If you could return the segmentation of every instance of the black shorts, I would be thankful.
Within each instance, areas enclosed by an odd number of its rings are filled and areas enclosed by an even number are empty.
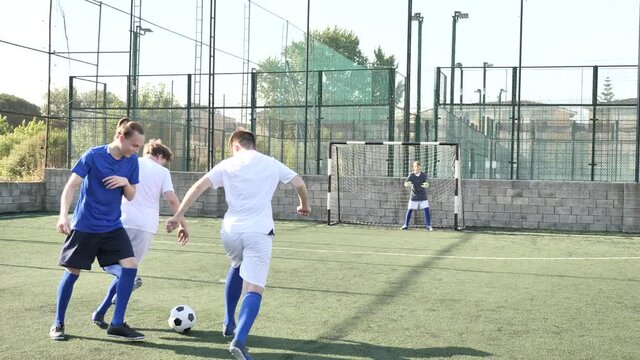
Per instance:
[[[58,264],[61,266],[90,270],[93,262],[97,256],[100,267],[103,267],[115,264],[121,260],[127,258],[134,257],[134,253],[132,247],[131,242],[123,227],[104,233],[88,233],[74,230],[67,237],[61,251]]]

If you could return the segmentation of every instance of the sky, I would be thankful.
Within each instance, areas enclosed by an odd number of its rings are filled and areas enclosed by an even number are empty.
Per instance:
[[[523,98],[575,102],[589,101],[592,65],[619,65],[637,66],[626,69],[602,69],[600,77],[610,76],[617,98],[636,98],[640,9],[639,0],[525,0],[523,9],[522,66],[588,66],[581,69],[523,71]],[[492,63],[494,68],[487,71],[487,99],[496,99],[501,88],[510,91],[510,73],[504,67],[518,66],[519,48],[520,0],[413,0],[413,11],[423,14],[422,71],[422,107],[432,107],[434,68],[450,66],[451,52],[452,14],[456,11],[466,12],[470,17],[457,22],[456,61],[467,67],[476,67],[465,72],[464,99],[477,98],[475,91],[481,84],[483,62]],[[67,87],[69,76],[126,75],[128,68],[129,20],[130,0],[104,0],[101,7],[94,0],[52,0],[52,50],[59,54],[66,52],[88,52],[71,56],[83,62],[53,56],[52,69],[52,88]],[[268,56],[279,56],[284,45],[304,39],[307,19],[307,0],[217,0],[216,50],[216,72],[238,73],[247,67],[242,58],[248,55],[250,68]],[[49,0],[44,0],[0,1],[0,92],[18,96],[41,106],[47,90]],[[378,46],[398,60],[398,72],[406,75],[408,1],[397,0],[310,0],[309,24],[312,31],[336,26],[353,32],[360,40],[360,48],[370,59]],[[142,26],[153,31],[140,37],[140,75],[193,73],[196,66],[196,0],[154,0],[141,2]],[[241,74],[216,77],[216,104],[239,104],[241,100]],[[186,76],[141,77],[141,85],[161,81],[172,86],[179,100],[186,94]],[[415,108],[418,24],[414,21],[412,29],[412,108]],[[99,79],[108,84],[109,90],[120,93],[126,88],[126,80],[122,76]],[[202,30],[206,44],[209,36],[209,1],[204,1]],[[75,81],[80,90],[90,90],[96,86],[90,81]],[[202,71],[207,72],[208,46],[203,46]],[[207,87],[204,83],[202,103],[206,103]],[[95,56],[99,45],[102,54]]]

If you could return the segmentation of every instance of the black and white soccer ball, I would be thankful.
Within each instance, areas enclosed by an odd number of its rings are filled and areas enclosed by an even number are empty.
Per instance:
[[[195,326],[196,322],[196,315],[193,309],[187,305],[178,305],[171,310],[170,315],[168,321],[169,326],[174,330],[179,333],[185,333],[191,330]]]

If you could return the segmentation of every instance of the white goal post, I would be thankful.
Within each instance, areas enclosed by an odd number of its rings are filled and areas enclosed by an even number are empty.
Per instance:
[[[428,196],[432,227],[459,229],[464,228],[464,214],[462,206],[462,187],[460,165],[460,147],[458,143],[436,142],[347,141],[333,141],[329,143],[327,168],[328,176],[327,211],[327,224],[331,225],[339,223],[392,226],[400,227],[403,223],[410,195],[410,188],[404,186],[405,179],[413,170],[412,165],[414,161],[420,162],[422,171],[429,177]],[[414,211],[411,227],[425,226],[423,210]]]

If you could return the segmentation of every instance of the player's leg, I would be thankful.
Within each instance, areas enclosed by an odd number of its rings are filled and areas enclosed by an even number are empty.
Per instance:
[[[150,248],[155,234],[139,229],[127,228],[126,231],[131,241],[132,246],[134,253],[136,259],[139,267],[140,264],[148,252]],[[136,276],[134,283],[134,290],[142,286],[142,279],[140,276]]]
[[[425,225],[426,228],[431,231],[432,230],[430,213],[430,209],[428,200],[427,199],[424,203]]]
[[[246,339],[257,316],[261,305],[262,295],[266,284],[271,256],[272,248],[273,235],[260,234],[256,233],[245,233],[243,241],[244,245],[243,262],[240,270],[240,274],[244,281],[243,287],[245,294],[239,311],[238,320],[235,337],[231,343],[229,348],[232,355],[239,359],[250,359],[246,349]]]
[[[107,329],[108,323],[104,321],[104,317],[109,308],[113,303],[114,298],[116,294],[116,290],[118,282],[118,280],[121,276],[122,268],[119,264],[114,264],[109,266],[103,267],[104,271],[114,275],[114,279],[110,284],[107,290],[105,297],[94,313],[92,313],[92,319],[93,323],[103,329]]]
[[[225,284],[225,314],[222,332],[224,336],[233,336],[236,327],[235,312],[239,300],[242,293],[243,281],[240,275],[240,268],[242,260],[242,244],[238,234],[230,234],[223,231],[221,235],[223,246],[231,262]]]
[[[98,253],[98,261],[102,267],[118,262],[122,267],[122,271],[116,287],[116,291],[118,298],[115,307],[113,317],[107,331],[108,335],[114,337],[137,341],[144,339],[144,335],[128,327],[124,319],[129,299],[133,288],[133,284],[137,273],[137,262],[132,249],[131,242],[126,232],[122,227],[102,235],[101,247]]]
[[[413,201],[409,200],[407,208],[407,211],[405,215],[405,220],[404,224],[402,227],[403,231],[404,230],[408,229],[410,220],[412,215],[412,210],[417,209],[418,203],[418,202]]]
[[[49,333],[50,338],[54,340],[65,340],[64,325],[66,311],[72,295],[74,285],[80,274],[81,269],[85,269],[90,270],[97,250],[94,239],[88,239],[92,234],[73,231],[67,236],[59,257],[59,265],[67,268],[60,281],[57,292],[56,317]]]

